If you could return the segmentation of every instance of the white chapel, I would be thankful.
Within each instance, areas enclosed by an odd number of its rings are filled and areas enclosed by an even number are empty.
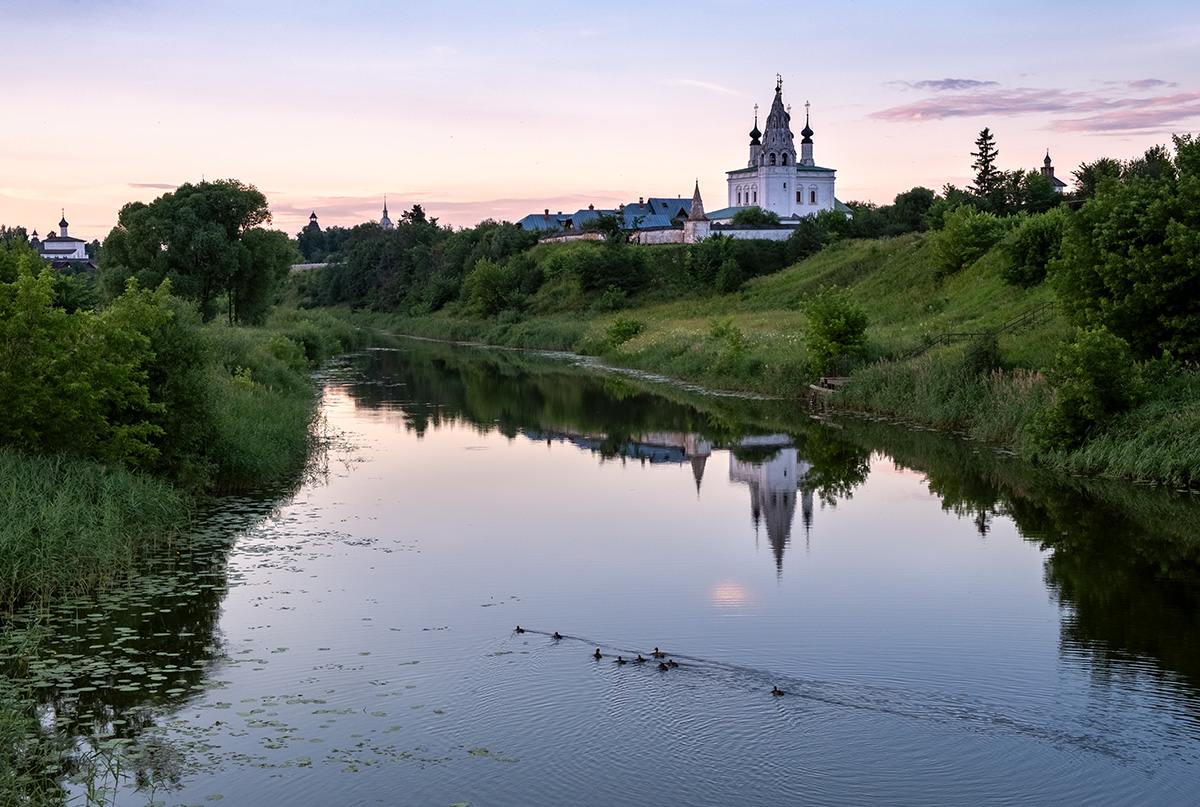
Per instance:
[[[839,207],[835,197],[835,169],[816,166],[813,155],[813,131],[810,127],[807,102],[805,124],[801,132],[800,151],[797,155],[790,123],[790,113],[784,104],[782,96],[782,79],[778,77],[774,97],[765,125],[765,131],[759,132],[756,112],[754,128],[750,133],[749,159],[746,167],[727,172],[728,204],[732,210],[754,206],[776,213],[781,219],[798,218]]]

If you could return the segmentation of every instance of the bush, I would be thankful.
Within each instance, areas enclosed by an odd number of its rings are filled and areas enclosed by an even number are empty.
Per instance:
[[[506,309],[516,307],[520,302],[520,279],[507,263],[496,263],[489,259],[480,259],[463,281],[462,291],[468,306],[473,312],[481,316],[493,316]]]
[[[848,371],[852,364],[865,358],[867,343],[865,331],[869,324],[868,314],[851,299],[847,293],[831,286],[816,295],[805,296],[800,308],[808,317],[809,325],[805,340],[814,374],[823,375],[835,373],[842,374]]]
[[[758,206],[751,206],[738,211],[732,217],[731,222],[735,227],[758,228],[776,226],[781,223],[779,215],[772,211],[765,210]]]
[[[1040,447],[1052,450],[1069,450],[1080,445],[1089,437],[1104,431],[1114,416],[1128,409],[1139,394],[1139,377],[1127,342],[1103,328],[1088,330],[1078,328],[1074,342],[1066,345],[1057,355],[1048,377],[1056,392],[1056,397],[1051,405],[1037,414],[1032,425],[1032,437]]]
[[[1003,280],[1011,285],[1027,288],[1041,283],[1046,277],[1048,263],[1058,256],[1062,242],[1067,209],[1060,207],[1043,214],[1019,217],[1017,226],[1001,241],[1001,247],[1008,261],[1002,272]]]
[[[610,348],[616,347],[632,339],[644,329],[644,323],[624,314],[618,314],[610,325],[605,329],[606,345]]]
[[[972,264],[987,252],[1005,235],[1006,223],[989,212],[980,211],[970,206],[964,205],[945,213],[943,227],[932,237],[932,245],[936,261],[936,273],[939,278],[952,274]]]
[[[726,294],[737,291],[741,287],[743,282],[742,271],[736,259],[731,257],[724,260],[721,264],[717,274],[715,286],[716,290],[719,294]]]
[[[994,333],[989,333],[977,337],[969,342],[964,353],[962,365],[964,374],[969,377],[974,377],[1003,368],[1003,358],[999,347],[998,336]]]

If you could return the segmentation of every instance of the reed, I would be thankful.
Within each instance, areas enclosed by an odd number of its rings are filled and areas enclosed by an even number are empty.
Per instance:
[[[25,602],[46,602],[55,597],[90,592],[116,584],[134,571],[140,558],[157,543],[171,540],[189,521],[188,499],[161,481],[117,467],[106,467],[93,462],[61,456],[31,457],[8,448],[0,448],[0,522],[0,607],[8,609]]]

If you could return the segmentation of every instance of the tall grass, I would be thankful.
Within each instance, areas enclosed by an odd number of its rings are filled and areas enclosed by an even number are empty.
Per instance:
[[[0,607],[8,609],[21,602],[44,602],[54,597],[87,592],[115,584],[133,571],[140,557],[157,542],[168,541],[186,525],[190,514],[187,500],[166,483],[119,468],[107,468],[93,462],[63,457],[29,457],[11,449],[0,448],[0,553]]]

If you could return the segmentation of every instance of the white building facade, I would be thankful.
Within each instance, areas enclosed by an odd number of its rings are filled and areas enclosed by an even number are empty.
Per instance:
[[[756,206],[775,213],[782,219],[796,218],[835,209],[835,169],[816,166],[813,156],[813,132],[809,124],[807,110],[799,154],[796,149],[790,125],[790,114],[783,104],[781,78],[777,83],[772,105],[765,124],[765,131],[759,132],[756,114],[754,129],[750,133],[750,151],[747,166],[727,172],[728,206],[732,209]]]
[[[39,239],[36,230],[32,235],[30,243],[43,259],[54,261],[87,261],[86,244],[84,240],[68,236],[68,223],[65,218],[65,211],[59,223],[59,231],[57,235],[53,229],[44,240]]]

